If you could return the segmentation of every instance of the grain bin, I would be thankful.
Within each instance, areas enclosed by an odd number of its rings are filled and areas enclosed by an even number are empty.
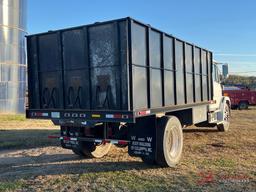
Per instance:
[[[7,113],[23,113],[25,106],[25,99],[26,77],[26,45],[25,41],[26,29],[26,10],[27,0],[0,0],[0,112]]]

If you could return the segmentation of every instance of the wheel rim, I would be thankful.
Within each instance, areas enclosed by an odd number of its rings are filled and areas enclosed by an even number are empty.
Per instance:
[[[167,136],[168,156],[172,158],[173,159],[177,157],[180,151],[179,148],[180,150],[181,144],[181,140],[179,132],[179,128],[177,126],[173,126],[170,131],[168,131],[166,136]]]
[[[229,108],[226,104],[225,109],[224,116],[224,120],[225,122],[229,122],[230,116]]]
[[[109,151],[111,147],[111,144],[109,143],[104,143],[106,144],[101,143],[101,144],[95,146],[94,152],[93,150],[91,153],[92,155],[97,158],[100,158],[106,155]]]

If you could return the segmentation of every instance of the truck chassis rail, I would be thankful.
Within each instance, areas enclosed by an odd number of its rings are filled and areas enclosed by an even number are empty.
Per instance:
[[[125,140],[109,139],[92,138],[84,137],[73,137],[63,136],[53,135],[49,135],[48,138],[51,139],[56,139],[68,141],[84,141],[98,143],[109,143],[114,144],[125,145],[129,143],[130,141]]]

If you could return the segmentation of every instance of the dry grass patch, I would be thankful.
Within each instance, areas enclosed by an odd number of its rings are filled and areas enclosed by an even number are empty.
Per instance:
[[[109,155],[101,159],[81,159],[74,155],[69,151],[54,146],[59,142],[53,140],[48,140],[46,135],[57,133],[59,130],[31,129],[0,131],[0,140],[3,148],[15,149],[22,148],[22,150],[18,152],[19,158],[10,163],[6,162],[9,167],[5,166],[0,167],[0,179],[2,174],[6,174],[5,178],[5,182],[0,183],[0,191],[14,191],[18,190],[23,191],[203,191],[225,191],[229,192],[238,191],[250,191],[255,192],[256,186],[256,108],[245,111],[236,110],[232,112],[231,126],[229,131],[225,133],[221,133],[214,129],[199,129],[191,128],[191,130],[184,131],[184,147],[183,156],[179,165],[174,168],[163,168],[156,166],[151,166],[143,164],[139,158],[135,158],[127,156],[127,148],[123,149],[119,149],[113,148]],[[53,147],[34,148],[33,150],[23,149],[26,148],[44,146],[53,146]],[[12,154],[8,154],[8,158],[12,158]],[[14,118],[13,122],[18,122]]]

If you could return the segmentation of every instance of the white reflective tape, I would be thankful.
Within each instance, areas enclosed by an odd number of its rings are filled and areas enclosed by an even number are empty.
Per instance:
[[[51,112],[51,117],[54,118],[60,118],[60,112]]]
[[[44,117],[48,117],[48,113],[42,113],[43,118]]]
[[[106,114],[106,118],[114,118],[114,115],[112,114]]]
[[[101,143],[103,141],[101,140],[96,139],[95,142]]]
[[[77,141],[77,138],[70,138],[71,141]]]
[[[118,144],[118,141],[116,140],[111,140],[110,143],[113,144]]]

